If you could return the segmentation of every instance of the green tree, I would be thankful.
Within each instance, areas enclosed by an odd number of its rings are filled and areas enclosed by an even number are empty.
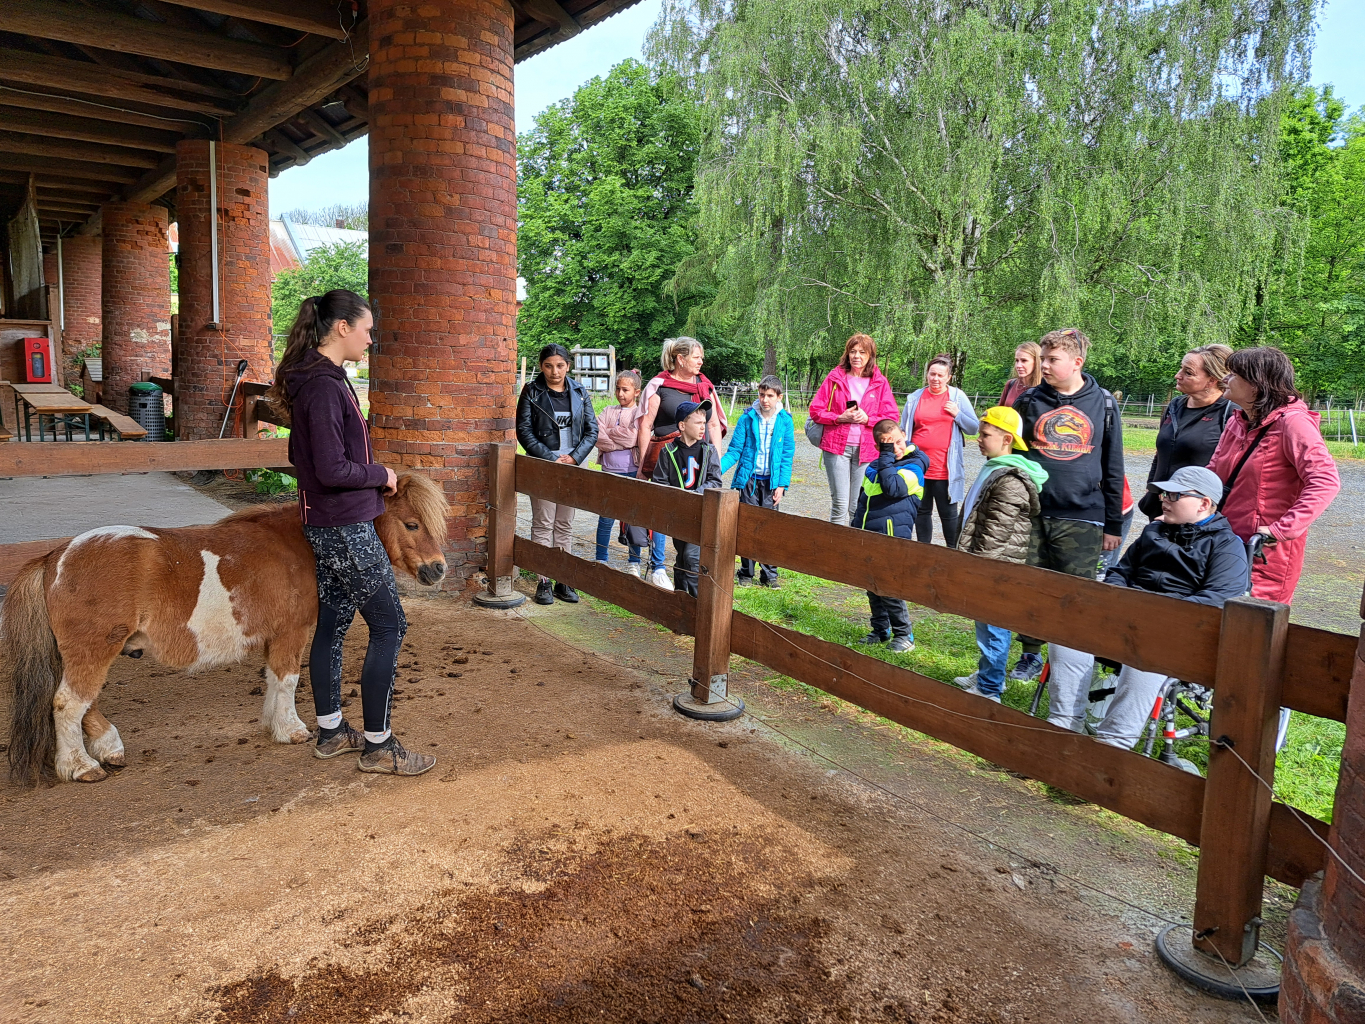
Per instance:
[[[669,287],[680,264],[694,252],[694,209],[692,197],[699,134],[696,105],[659,81],[638,61],[628,60],[578,89],[572,97],[546,109],[518,140],[519,272],[526,281],[527,297],[517,317],[521,353],[531,357],[545,343],[617,348],[619,366],[638,366],[647,373],[657,367],[662,339],[680,333],[698,294]],[[708,373],[715,379],[743,371],[744,355],[722,337],[705,337]]]
[[[302,265],[281,272],[272,283],[272,334],[287,335],[292,327],[302,301],[309,296],[316,296],[333,289],[348,289],[368,298],[368,274],[367,243],[358,240],[316,247]]]
[[[1312,28],[1313,0],[1158,0],[1141,5],[1118,0],[669,0],[650,44],[652,59],[702,98],[704,151],[696,177],[703,255],[717,290],[708,317],[747,325],[759,343],[775,345],[789,369],[825,370],[847,334],[870,329],[888,354],[889,369],[907,385],[933,351],[954,351],[971,374],[978,364],[1004,376],[1012,347],[1057,325],[1081,325],[1098,344],[1091,366],[1111,376],[1147,372],[1183,346],[1226,340],[1253,318],[1256,284],[1287,247],[1296,217],[1282,206],[1277,140],[1279,87],[1300,77]]]
[[[1266,277],[1260,315],[1246,334],[1249,340],[1270,341],[1283,347],[1296,363],[1301,388],[1308,392],[1347,395],[1365,389],[1365,180],[1365,121],[1358,115],[1347,119],[1345,105],[1328,86],[1319,91],[1310,87],[1297,90],[1281,116],[1280,151],[1286,171],[1287,203],[1304,218],[1305,243]]]

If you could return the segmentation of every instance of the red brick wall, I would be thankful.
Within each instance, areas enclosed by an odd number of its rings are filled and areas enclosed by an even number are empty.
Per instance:
[[[437,0],[419,5],[393,0],[370,0],[370,286],[381,342],[371,356],[371,416],[378,459],[389,464],[422,467],[441,482],[452,505],[446,586],[459,590],[485,563],[488,444],[513,438],[515,361],[516,183],[513,83],[512,7],[503,0]]]
[[[1365,1020],[1365,885],[1356,876],[1365,877],[1365,627],[1361,631],[1347,711],[1346,734],[1329,843],[1354,871],[1354,875],[1329,855],[1323,881],[1307,883],[1290,918],[1279,1008],[1280,1019],[1291,1024],[1362,1024]]]
[[[79,377],[79,368],[71,371],[72,361],[80,351],[102,341],[102,295],[101,286],[102,240],[100,235],[73,235],[62,240],[62,274],[59,278],[56,247],[45,258],[45,281],[54,286],[62,281],[65,310],[63,349],[70,377]],[[54,309],[52,318],[60,326],[60,312]]]
[[[167,212],[166,208],[132,203],[109,203],[101,209],[101,258],[103,390],[104,404],[120,412],[128,412],[128,386],[139,380],[142,370],[162,375],[170,372],[170,303],[167,232]]]
[[[239,358],[249,362],[246,380],[269,382],[273,375],[270,327],[270,265],[267,157],[261,149],[221,143],[217,146],[218,246],[221,330],[207,326],[213,321],[209,144],[204,141],[188,141],[177,144],[177,217],[180,252],[176,435],[180,440],[218,437]]]

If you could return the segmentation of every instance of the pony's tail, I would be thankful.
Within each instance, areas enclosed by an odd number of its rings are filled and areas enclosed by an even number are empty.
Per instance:
[[[7,752],[11,780],[19,784],[34,785],[42,778],[55,778],[54,761],[56,744],[53,703],[62,674],[62,661],[50,622],[45,594],[45,557],[27,563],[9,589],[0,610],[0,670],[9,672],[11,697],[11,726]]]

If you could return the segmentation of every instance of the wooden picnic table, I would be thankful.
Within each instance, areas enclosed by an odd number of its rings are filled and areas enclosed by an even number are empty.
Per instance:
[[[32,441],[31,419],[36,414],[38,422],[39,441],[43,440],[43,420],[45,416],[53,417],[55,439],[59,420],[66,424],[68,441],[70,437],[70,422],[65,420],[66,416],[82,416],[86,441],[90,440],[90,420],[91,405],[55,384],[11,384],[15,393],[16,415],[20,415],[21,405],[25,440]]]

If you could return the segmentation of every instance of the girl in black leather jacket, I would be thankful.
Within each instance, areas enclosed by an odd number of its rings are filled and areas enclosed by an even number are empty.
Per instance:
[[[590,394],[580,384],[569,377],[572,357],[562,345],[549,344],[540,351],[538,361],[540,372],[522,389],[518,402],[516,418],[517,438],[525,452],[532,457],[573,465],[581,465],[593,450],[599,432]],[[571,546],[574,508],[532,496],[531,541],[570,552]],[[552,604],[555,597],[570,603],[580,600],[573,588],[541,576],[534,601],[541,604]]]

